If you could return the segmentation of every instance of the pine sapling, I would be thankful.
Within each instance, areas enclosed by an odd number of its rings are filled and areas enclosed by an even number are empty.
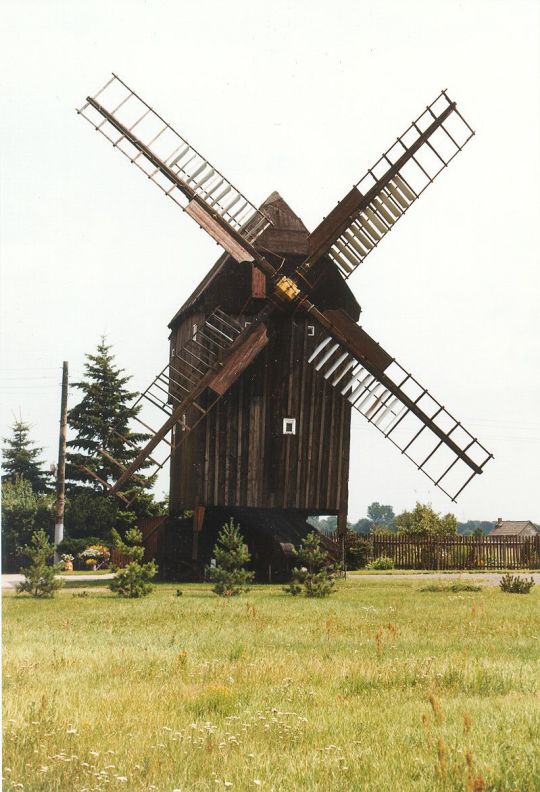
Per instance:
[[[249,590],[249,585],[254,577],[253,572],[244,569],[250,560],[250,555],[239,529],[231,518],[229,522],[225,524],[219,534],[213,551],[216,564],[214,567],[207,567],[207,573],[209,578],[214,584],[213,590],[218,596],[227,597],[238,595]]]
[[[152,581],[156,575],[158,570],[157,566],[153,560],[143,564],[144,548],[142,544],[142,532],[136,526],[126,530],[125,540],[121,539],[120,535],[116,529],[112,529],[111,533],[113,538],[114,547],[123,555],[127,557],[129,561],[125,568],[118,570],[115,577],[110,584],[110,589],[120,597],[129,598],[139,598],[147,595],[153,590]]]
[[[325,597],[331,594],[334,589],[337,567],[329,563],[327,554],[320,547],[320,539],[316,533],[310,532],[303,540],[296,554],[300,565],[292,570],[291,581],[284,590],[295,596],[303,592],[308,597]]]
[[[30,565],[20,570],[26,578],[17,585],[17,593],[27,593],[36,598],[48,598],[53,597],[55,593],[63,584],[63,580],[56,577],[56,573],[62,568],[63,564],[50,564],[54,551],[54,547],[43,530],[33,533],[30,544],[23,547],[20,552],[30,557]]]

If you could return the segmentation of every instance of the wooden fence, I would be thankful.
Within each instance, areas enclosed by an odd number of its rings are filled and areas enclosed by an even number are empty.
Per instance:
[[[365,539],[372,543],[371,558],[388,557],[394,561],[395,568],[443,570],[460,569],[540,569],[540,535],[533,537],[494,537],[458,536],[448,539],[419,539],[408,536],[370,536]]]

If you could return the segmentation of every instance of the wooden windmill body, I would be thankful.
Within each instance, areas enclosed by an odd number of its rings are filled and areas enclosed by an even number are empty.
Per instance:
[[[268,342],[206,417],[171,454],[169,503],[172,517],[197,509],[202,531],[221,525],[234,514],[251,540],[252,553],[258,555],[265,568],[274,559],[274,576],[278,574],[280,550],[286,557],[287,548],[312,528],[305,523],[309,515],[336,515],[341,526],[347,522],[351,406],[307,361],[317,345],[314,324],[303,314],[275,313],[267,325]],[[271,284],[251,263],[238,263],[225,253],[173,318],[170,325],[171,360],[214,310],[221,309],[242,326],[249,326],[269,298]],[[272,193],[260,208],[272,221],[272,227],[260,236],[258,246],[268,247],[283,257],[283,270],[292,273],[306,255],[309,232],[277,192]],[[328,308],[345,311],[355,323],[359,318],[361,308],[331,259],[321,261],[317,292]],[[173,445],[185,427],[197,421],[197,408],[191,408],[174,428]],[[267,541],[264,551],[256,538],[256,526],[268,523],[274,542]],[[202,547],[197,547],[196,556],[201,555]],[[279,542],[275,528],[279,525]]]
[[[164,559],[178,558],[199,571],[211,555],[211,542],[219,525],[230,516],[239,518],[260,567],[282,558],[309,529],[305,521],[308,515],[336,514],[341,538],[346,525],[348,491],[350,411],[354,408],[453,501],[493,456],[419,381],[357,324],[361,311],[346,281],[475,134],[444,90],[407,128],[311,233],[276,192],[258,209],[204,157],[116,75],[77,111],[82,115],[226,251],[172,320],[169,361],[141,396],[168,416],[128,468],[124,468],[110,489],[125,500],[125,485],[163,441],[170,447],[170,503],[173,528],[165,545]]]

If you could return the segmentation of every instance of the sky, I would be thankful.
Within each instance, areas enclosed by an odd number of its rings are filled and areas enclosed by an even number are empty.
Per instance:
[[[221,252],[214,242],[74,112],[115,71],[257,205],[276,189],[312,230],[442,88],[447,90],[477,134],[348,282],[362,306],[362,325],[496,456],[454,504],[357,413],[352,417],[349,518],[363,517],[372,500],[392,505],[397,513],[421,501],[461,519],[530,519],[540,524],[540,260],[540,78],[540,4],[535,0],[406,0],[295,2],[127,0],[4,0],[1,6],[0,237],[1,286],[0,431],[6,437],[15,417],[27,421],[47,463],[56,461],[62,360],[69,360],[71,381],[81,378],[85,353],[93,352],[103,334],[113,346],[117,363],[133,375],[134,389],[144,388],[167,361],[167,323]],[[71,388],[70,405],[81,397]]]

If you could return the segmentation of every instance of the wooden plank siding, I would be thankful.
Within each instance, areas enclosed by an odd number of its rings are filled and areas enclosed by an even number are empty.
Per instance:
[[[276,314],[270,323],[268,344],[202,422],[173,454],[171,462],[171,510],[173,514],[192,508],[197,499],[207,507],[222,507],[226,506],[299,510],[325,514],[347,510],[349,461],[350,405],[306,362],[317,341],[306,333],[309,321],[286,314]],[[177,326],[175,343],[179,346],[193,323],[195,317],[189,316]],[[283,435],[283,418],[296,418],[296,435]],[[239,316],[241,322],[250,316]]]

